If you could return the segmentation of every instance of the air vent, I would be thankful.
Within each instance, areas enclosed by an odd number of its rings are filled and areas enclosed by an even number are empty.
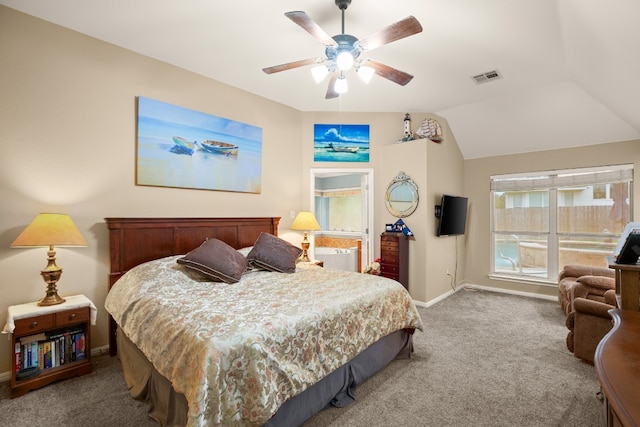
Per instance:
[[[502,78],[502,76],[499,72],[498,70],[493,70],[488,72],[487,72],[473,76],[472,79],[478,84],[484,83],[498,79]]]

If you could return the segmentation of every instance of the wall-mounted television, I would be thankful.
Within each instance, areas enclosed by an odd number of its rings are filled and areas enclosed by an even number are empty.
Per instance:
[[[435,216],[439,219],[436,234],[439,236],[461,235],[465,233],[466,219],[468,199],[465,197],[443,194],[440,205],[436,205],[435,210]]]

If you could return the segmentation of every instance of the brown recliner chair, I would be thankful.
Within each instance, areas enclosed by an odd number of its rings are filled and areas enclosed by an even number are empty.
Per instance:
[[[615,289],[615,272],[611,269],[603,267],[594,267],[582,265],[566,265],[560,273],[558,278],[559,296],[559,300],[561,307],[567,316],[572,310],[572,300],[579,297],[600,302],[605,302],[604,293],[611,289]],[[575,289],[578,282],[584,285],[577,290]]]
[[[615,290],[607,290],[603,296],[604,302],[597,301],[581,297],[578,297],[573,300],[573,309],[567,317],[566,324],[569,330],[566,340],[567,348],[577,357],[593,364],[594,360],[595,351],[599,343],[602,339],[611,329],[613,325],[612,319],[608,312],[611,309],[616,308],[616,303]],[[577,288],[583,287],[582,284],[577,284]],[[584,292],[584,290],[577,290]]]

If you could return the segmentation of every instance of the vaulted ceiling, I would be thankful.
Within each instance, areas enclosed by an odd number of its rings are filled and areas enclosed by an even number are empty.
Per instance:
[[[412,14],[420,21],[424,31],[365,53],[367,57],[414,75],[413,80],[404,87],[375,75],[367,86],[348,71],[349,91],[335,99],[325,99],[327,80],[317,85],[312,79],[309,66],[269,75],[262,72],[263,67],[324,55],[324,46],[283,14],[288,11],[303,10],[330,36],[341,34],[341,12],[332,0],[225,1],[167,0],[0,0],[0,4],[267,98],[302,111],[369,112],[397,112],[400,131],[405,112],[432,112],[446,119],[466,159],[620,141],[640,139],[640,0],[354,0],[345,13],[345,32],[361,39]],[[496,69],[502,77],[479,84],[471,77]],[[416,113],[413,124],[423,119]]]

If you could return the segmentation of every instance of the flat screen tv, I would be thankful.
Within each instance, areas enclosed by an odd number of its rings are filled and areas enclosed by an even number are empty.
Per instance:
[[[469,200],[465,197],[443,194],[441,204],[436,207],[436,216],[439,218],[436,236],[442,236],[461,235],[465,233],[467,206]]]

